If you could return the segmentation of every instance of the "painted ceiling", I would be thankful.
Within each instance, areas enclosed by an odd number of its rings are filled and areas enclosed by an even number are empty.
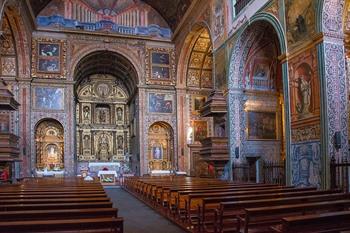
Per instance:
[[[172,30],[174,31],[189,7],[193,0],[142,0],[144,2],[149,5],[153,8],[165,19]],[[84,2],[97,10],[110,9],[112,14],[114,13],[118,13],[124,10],[133,5],[141,0],[83,0]],[[51,0],[29,0],[33,12],[36,16],[49,4]]]

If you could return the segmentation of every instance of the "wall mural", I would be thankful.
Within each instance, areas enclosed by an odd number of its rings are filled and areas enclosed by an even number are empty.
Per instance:
[[[314,186],[321,187],[321,162],[320,145],[320,141],[307,141],[309,142],[304,142],[292,144],[292,155],[291,159],[292,167],[292,185],[301,186],[301,187]]]
[[[32,43],[32,71],[33,77],[46,78],[66,78],[66,41],[62,40],[42,38],[35,38]]]
[[[316,5],[317,1],[311,0],[286,0],[286,8],[287,16],[286,14],[287,32],[287,39],[289,44],[294,44],[303,40],[311,37],[309,36],[315,32],[315,17],[316,19],[315,13]]]
[[[276,113],[274,112],[264,112],[248,111],[247,116],[248,114],[248,140],[275,140],[276,138]]]
[[[129,140],[130,130],[128,126],[128,116],[127,95],[125,91],[125,87],[114,76],[102,74],[97,74],[85,79],[81,81],[77,88],[78,99],[76,108],[77,112],[77,152],[79,161],[125,161],[125,154],[129,152]]]
[[[34,105],[36,109],[49,110],[63,110],[64,108],[64,88],[44,87],[35,87],[34,90]]]
[[[149,108],[148,108],[150,113],[172,113],[173,111],[173,102],[174,96],[170,94],[165,94],[149,93],[148,97],[149,101]]]
[[[290,60],[289,66],[290,88],[291,108],[291,112],[292,122],[299,121],[311,117],[318,116],[320,111],[320,105],[319,82],[317,76],[317,72],[316,53],[315,49],[311,49]]]
[[[36,155],[36,166],[38,170],[46,169],[51,170],[60,170],[64,168],[64,135],[63,128],[61,124],[54,120],[45,120],[38,124],[35,130]]]

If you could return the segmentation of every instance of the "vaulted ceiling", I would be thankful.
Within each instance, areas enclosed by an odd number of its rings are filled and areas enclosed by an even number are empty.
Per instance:
[[[193,0],[141,0],[146,3],[155,9],[167,22],[172,30],[174,31],[189,7]],[[32,8],[33,12],[36,16],[49,4],[51,0],[29,0],[30,6]],[[122,4],[123,0],[108,0],[108,1],[112,7],[118,4]],[[95,2],[102,2],[96,0]]]

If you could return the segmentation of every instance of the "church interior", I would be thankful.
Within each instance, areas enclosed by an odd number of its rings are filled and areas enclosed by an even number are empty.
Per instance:
[[[350,0],[0,0],[0,232],[77,232],[160,233],[289,232],[350,232],[350,151]]]

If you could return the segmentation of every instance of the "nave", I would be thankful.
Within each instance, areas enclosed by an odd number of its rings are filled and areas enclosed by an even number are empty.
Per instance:
[[[124,219],[124,233],[165,233],[183,233],[184,231],[155,211],[151,209],[151,208],[134,197],[126,191],[119,187],[106,187],[105,190],[107,194],[111,199],[113,203],[114,207],[117,207],[120,214]]]

